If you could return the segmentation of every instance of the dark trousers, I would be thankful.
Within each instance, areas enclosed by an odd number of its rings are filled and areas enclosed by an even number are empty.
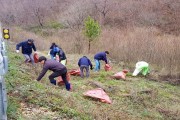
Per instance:
[[[83,65],[81,65],[80,68],[80,72],[82,79],[84,76],[84,68],[86,71],[86,77],[89,77],[89,66]]]
[[[65,84],[65,85],[68,84],[67,78],[66,77],[67,71],[66,67],[65,69],[58,71],[52,73],[49,77],[50,82],[55,85],[56,85],[56,80],[54,78],[61,76],[63,81]]]

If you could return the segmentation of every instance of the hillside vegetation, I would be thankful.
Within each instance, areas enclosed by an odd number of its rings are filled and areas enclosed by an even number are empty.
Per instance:
[[[180,119],[180,104],[179,106],[180,99],[179,86],[169,85],[171,84],[151,81],[144,77],[135,77],[127,76],[125,80],[114,80],[109,77],[119,71],[123,69],[115,64],[111,64],[114,70],[107,72],[102,69],[99,73],[91,72],[89,79],[83,79],[77,76],[71,76],[71,83],[73,86],[73,90],[70,92],[66,91],[65,86],[55,86],[50,84],[47,76],[49,73],[43,78],[41,82],[36,81],[37,76],[41,69],[41,66],[37,64],[35,68],[30,65],[23,63],[23,59],[21,55],[14,52],[14,43],[9,46],[9,71],[6,77],[6,81],[8,92],[8,120],[63,120],[61,119],[69,120],[94,120],[92,119],[101,120],[119,120],[123,119],[130,120],[134,119],[135,120],[144,119],[148,120],[157,119],[161,120],[168,119],[176,120]],[[84,96],[83,93],[87,91],[98,87],[102,87],[106,92],[109,96],[112,101],[112,104],[102,103],[99,100],[90,98]],[[67,66],[68,70],[72,69],[77,68],[77,61],[81,55],[73,54],[75,55],[67,54],[68,60],[68,64]],[[39,53],[42,55],[45,53]],[[91,54],[89,57],[92,58]]]
[[[31,38],[35,39],[37,45],[39,50],[47,50],[52,42],[56,42],[58,44],[68,53],[75,53],[84,54],[88,53],[88,45],[87,38],[81,33],[84,25],[84,20],[89,16],[95,19],[101,26],[101,33],[98,39],[90,44],[92,44],[91,53],[95,53],[99,51],[109,50],[111,57],[119,63],[122,63],[127,66],[134,64],[138,61],[143,60],[155,66],[158,71],[160,76],[166,76],[165,79],[179,79],[180,74],[179,59],[180,43],[179,39],[180,27],[180,4],[179,0],[165,0],[161,1],[157,0],[88,0],[50,0],[52,1],[44,0],[31,0],[33,1],[26,0],[22,1],[16,0],[1,0],[0,9],[0,19],[5,27],[11,28],[11,40],[18,42],[24,39]]]
[[[9,72],[6,76],[6,81],[8,92],[8,118],[12,120],[59,120],[63,119],[72,120],[95,120],[138,119],[145,119],[149,120],[156,119],[170,119],[174,120],[179,119],[180,107],[178,103],[180,103],[179,89],[180,79],[180,51],[180,0],[0,0],[0,20],[3,26],[10,29],[10,37],[8,50],[9,64]],[[43,55],[46,55],[52,42],[57,43],[67,54],[68,61],[67,70],[77,68],[77,61],[81,56],[86,55],[93,61],[93,57],[95,53],[106,50],[110,52],[109,60],[111,65],[113,66],[113,70],[109,72],[102,70],[98,73],[91,72],[90,78],[86,79],[82,79],[76,76],[71,76],[71,81],[73,88],[73,92],[67,92],[63,86],[59,87],[50,85],[47,74],[40,83],[35,80],[42,66],[38,65],[35,68],[28,64],[23,64],[23,57],[19,54],[15,54],[15,44],[29,38],[34,39],[38,52]],[[147,77],[133,77],[129,74],[126,80],[114,80],[109,77],[113,74],[124,69],[128,69],[132,73],[135,67],[135,63],[142,60],[149,63],[151,71]],[[83,33],[85,19],[90,16],[100,24],[100,35],[91,44],[91,49],[88,55],[88,40]],[[106,104],[90,98],[84,97],[83,93],[88,90],[99,87],[97,86],[102,86],[113,102],[112,104]]]

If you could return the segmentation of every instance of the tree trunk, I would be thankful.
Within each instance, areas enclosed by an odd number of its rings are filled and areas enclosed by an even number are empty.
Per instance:
[[[89,40],[89,42],[88,53],[90,53],[90,41],[92,40]]]

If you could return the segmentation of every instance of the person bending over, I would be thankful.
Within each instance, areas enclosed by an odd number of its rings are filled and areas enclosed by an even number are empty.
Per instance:
[[[56,81],[55,78],[61,76],[63,81],[65,84],[66,89],[69,91],[71,89],[71,85],[67,80],[66,76],[67,72],[67,68],[62,64],[61,63],[51,59],[47,60],[47,58],[43,56],[40,56],[38,62],[40,62],[43,66],[43,68],[41,72],[36,80],[39,81],[41,80],[44,75],[45,75],[48,70],[53,71],[53,72],[49,77],[50,83],[54,85],[56,85]]]

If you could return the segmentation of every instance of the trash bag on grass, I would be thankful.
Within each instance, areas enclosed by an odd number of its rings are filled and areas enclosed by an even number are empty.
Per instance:
[[[98,88],[96,89],[90,90],[82,94],[86,95],[84,96],[89,96],[90,97],[99,99],[101,102],[107,103],[111,104],[112,102],[109,97],[104,91],[102,88]]]
[[[126,79],[126,75],[128,72],[128,70],[124,70],[122,71],[117,73],[112,76],[113,79],[118,79],[116,80],[122,79]]]

